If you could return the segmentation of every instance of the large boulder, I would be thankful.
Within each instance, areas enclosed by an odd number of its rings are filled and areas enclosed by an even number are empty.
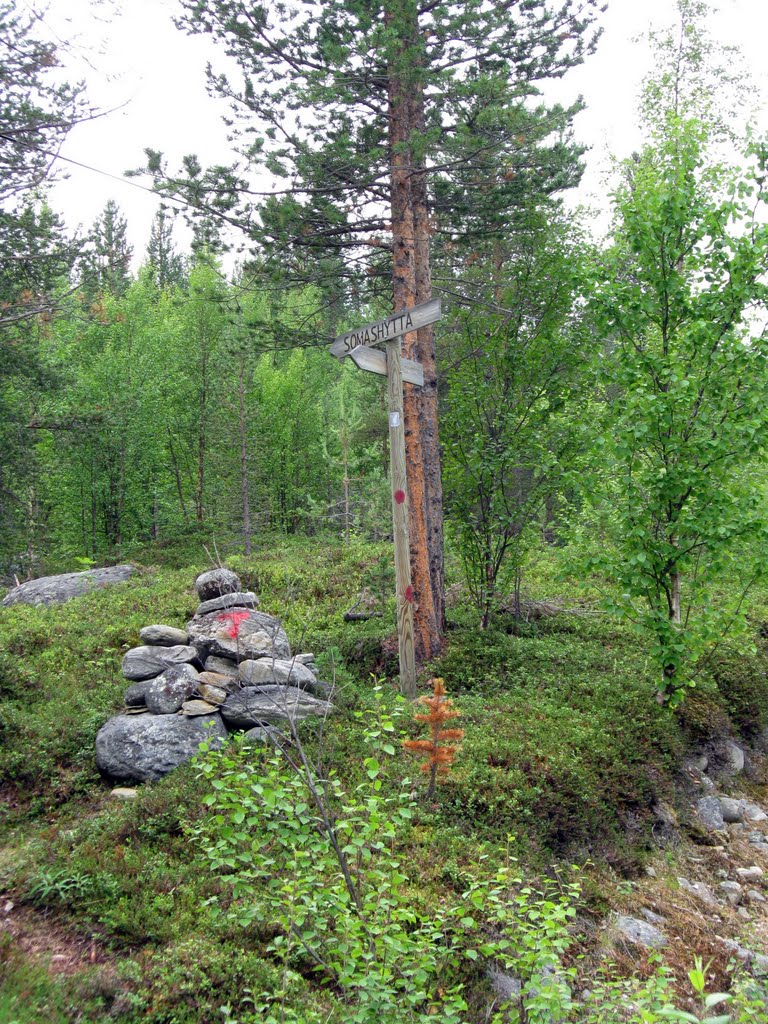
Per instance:
[[[111,719],[101,728],[96,738],[96,761],[99,771],[113,780],[138,782],[158,779],[198,753],[200,743],[210,739],[217,748],[223,745],[228,734],[219,714],[194,717],[164,715],[158,716],[145,714],[140,716],[118,716]]]
[[[183,703],[196,693],[199,680],[199,676],[197,670],[189,664],[173,665],[160,675],[150,681],[145,693],[145,703],[147,707],[153,714],[162,715],[174,714],[181,709]]]
[[[214,612],[194,618],[187,624],[187,630],[193,643],[203,646],[213,655],[238,661],[262,658],[290,659],[291,655],[288,639],[278,619],[266,614],[247,608],[233,608],[226,611]]]
[[[137,570],[131,565],[115,566],[40,578],[22,584],[10,590],[0,603],[3,607],[16,604],[47,605],[62,603],[101,588],[128,580]]]
[[[197,649],[190,645],[176,645],[171,647],[157,646],[139,646],[128,651],[122,660],[122,672],[126,679],[133,680],[141,680],[151,678],[159,675],[172,666],[196,661],[199,657]]]
[[[330,704],[292,686],[268,685],[257,687],[245,687],[241,690],[228,696],[221,709],[222,718],[230,729],[250,729],[259,725],[285,721],[299,721],[311,715],[324,716],[332,709]]]
[[[203,602],[220,597],[225,594],[235,593],[242,589],[239,577],[231,570],[221,567],[203,573],[196,578],[195,585],[200,601]]]

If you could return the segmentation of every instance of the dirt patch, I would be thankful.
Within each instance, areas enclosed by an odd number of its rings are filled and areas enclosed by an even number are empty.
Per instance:
[[[10,939],[10,949],[29,960],[47,966],[52,975],[74,975],[89,967],[110,962],[114,957],[95,941],[75,933],[58,923],[54,919],[27,906],[18,906],[9,899],[0,895],[0,939]]]

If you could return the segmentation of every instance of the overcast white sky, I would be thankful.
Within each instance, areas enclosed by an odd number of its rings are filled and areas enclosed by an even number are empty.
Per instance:
[[[203,162],[225,162],[228,150],[220,106],[206,96],[204,77],[205,62],[222,63],[207,38],[190,38],[173,27],[172,19],[179,6],[172,0],[49,0],[46,23],[69,46],[64,58],[69,80],[86,79],[91,101],[101,109],[121,108],[99,120],[74,128],[62,151],[64,156],[120,177],[127,168],[141,165],[145,145],[162,150],[173,168],[184,153],[196,152]],[[640,82],[649,67],[649,51],[636,37],[653,25],[660,27],[674,21],[674,0],[608,0],[608,11],[601,17],[604,30],[597,54],[565,80],[566,96],[582,93],[588,106],[576,121],[576,136],[591,147],[581,198],[599,207],[604,204],[607,155],[626,156],[638,142],[633,111]],[[158,199],[134,187],[96,173],[68,166],[69,179],[56,185],[52,203],[71,225],[90,226],[110,197],[115,199],[128,219],[130,235],[138,260],[145,248]],[[754,77],[759,124],[768,131],[765,97],[768,93],[765,54],[768,37],[768,2],[764,0],[720,0],[712,5],[712,28],[721,41],[739,46]]]

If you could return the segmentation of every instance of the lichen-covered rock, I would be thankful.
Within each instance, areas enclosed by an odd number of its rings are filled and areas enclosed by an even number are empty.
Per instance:
[[[628,916],[617,916],[615,923],[616,929],[623,938],[634,944],[653,949],[662,948],[667,942],[666,936],[652,923]]]
[[[677,881],[681,889],[691,894],[707,905],[713,907],[718,906],[718,902],[709,886],[702,882],[697,881],[692,882],[683,877],[678,877]]]
[[[171,647],[157,646],[140,646],[129,650],[123,658],[122,667],[123,675],[130,680],[141,680],[155,677],[174,665],[193,662],[198,660],[198,652],[194,646],[186,645],[176,645]]]
[[[217,748],[226,741],[227,733],[219,714],[196,717],[145,714],[140,716],[118,716],[111,719],[101,728],[96,738],[96,761],[99,771],[113,780],[137,782],[158,779],[197,754],[201,743],[210,739]]]
[[[145,694],[145,704],[153,714],[162,715],[174,714],[181,709],[183,703],[191,697],[197,691],[199,674],[195,668],[188,664],[172,666],[160,675],[150,681]]]
[[[708,796],[698,800],[696,807],[698,816],[703,825],[710,831],[719,831],[725,828],[725,823],[721,807],[720,799],[713,796]]]
[[[133,565],[120,565],[116,566],[87,570],[83,572],[44,577],[24,583],[10,590],[0,603],[3,607],[16,604],[47,605],[62,603],[101,588],[128,580],[137,571]]]
[[[233,592],[202,602],[197,609],[196,616],[207,614],[214,611],[219,611],[226,610],[233,607],[239,607],[256,608],[259,602],[255,593],[251,592]]]
[[[225,594],[241,591],[242,587],[239,577],[231,570],[221,567],[203,573],[196,578],[195,585],[200,601],[205,601],[217,598]]]
[[[323,716],[329,713],[331,706],[327,701],[319,700],[308,693],[295,687],[266,684],[258,687],[245,687],[236,693],[229,695],[221,708],[222,717],[230,729],[248,729],[264,724],[285,721],[299,721],[311,715]]]
[[[238,661],[262,658],[290,659],[291,655],[288,639],[278,619],[252,609],[235,608],[220,612],[215,612],[193,618],[186,626],[193,643],[205,645],[212,655]]]
[[[144,645],[157,646],[168,646],[187,645],[189,642],[189,637],[186,631],[175,627],[161,624],[155,624],[144,627],[140,631],[139,636]]]

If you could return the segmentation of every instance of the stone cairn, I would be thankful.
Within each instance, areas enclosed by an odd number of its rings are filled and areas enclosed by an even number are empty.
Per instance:
[[[218,568],[199,575],[195,585],[201,603],[185,630],[165,625],[149,625],[140,630],[142,645],[129,650],[123,658],[122,672],[132,684],[125,693],[125,709],[102,727],[96,738],[96,763],[101,773],[114,780],[136,782],[159,778],[195,755],[204,740],[220,748],[231,731],[245,731],[249,742],[278,742],[281,728],[313,715],[323,717],[331,711],[328,684],[320,682],[312,653],[292,655],[288,639],[278,619],[257,610],[258,600],[253,592],[242,592],[240,579],[228,569]]]

